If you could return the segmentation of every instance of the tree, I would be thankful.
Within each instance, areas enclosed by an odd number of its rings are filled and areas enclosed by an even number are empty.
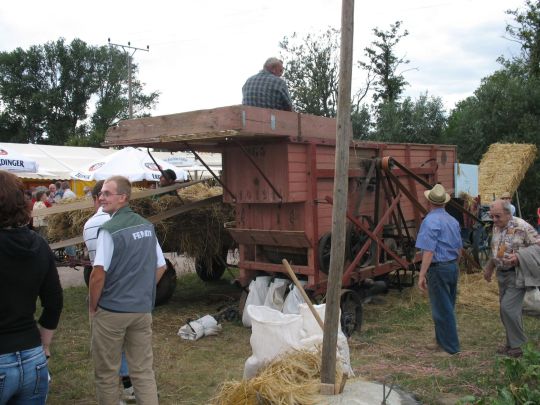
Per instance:
[[[507,24],[506,31],[513,40],[521,44],[522,55],[516,59],[524,62],[530,75],[536,77],[540,76],[540,1],[536,1],[526,0],[527,9],[523,11],[517,10],[508,10],[507,14],[512,15],[515,19],[517,25]]]
[[[283,79],[287,82],[295,111],[335,118],[337,106],[339,56],[339,30],[330,28],[318,35],[310,34],[300,40],[295,32],[290,38],[286,37],[278,44],[282,50],[281,56],[286,66]]]
[[[400,40],[408,35],[408,30],[400,32],[402,21],[398,21],[390,25],[389,31],[382,31],[376,27],[373,30],[376,40],[372,42],[371,46],[364,49],[366,56],[370,62],[359,61],[357,64],[368,72],[368,76],[372,74],[374,76],[373,83],[375,90],[373,97],[374,102],[390,103],[396,102],[402,94],[407,83],[402,73],[397,73],[398,68],[403,64],[410,63],[403,57],[398,57],[395,52],[395,49]]]
[[[426,143],[441,143],[446,125],[446,115],[443,104],[441,99],[437,97],[429,97],[426,92],[414,101],[409,96],[402,102],[385,102],[379,104],[374,131],[371,136],[374,139],[389,142]]]
[[[540,2],[527,0],[525,10],[511,10],[506,13],[514,17],[514,23],[507,25],[506,30],[510,37],[521,44],[522,54],[509,61],[500,56],[502,68],[491,75],[483,79],[480,86],[472,96],[460,102],[451,113],[445,137],[447,142],[458,144],[458,155],[461,161],[474,163],[478,163],[491,143],[533,143],[540,149]],[[526,175],[520,186],[520,202],[525,217],[534,217],[540,200],[540,161],[537,159]]]
[[[126,55],[116,49],[107,47],[92,47],[77,38],[67,45],[63,38],[57,41],[31,47],[27,51],[19,48],[11,52],[0,52],[0,99],[2,108],[0,116],[0,140],[31,142],[42,142],[61,145],[66,143],[81,145],[97,146],[103,141],[105,130],[116,121],[127,116],[127,70]],[[143,94],[143,84],[136,80],[137,65],[132,64],[132,75],[133,103],[140,116],[144,115],[144,111],[152,107],[157,101],[158,93]],[[89,116],[89,111],[95,107],[94,113]]]
[[[474,95],[460,102],[451,113],[446,134],[446,141],[458,145],[458,156],[462,162],[478,163],[491,143],[529,143],[536,144],[540,149],[540,78],[530,77],[521,64],[512,64],[483,79],[479,88],[475,91]],[[540,198],[540,190],[538,186],[540,179],[540,163],[537,159],[520,186],[523,211],[532,215]]]

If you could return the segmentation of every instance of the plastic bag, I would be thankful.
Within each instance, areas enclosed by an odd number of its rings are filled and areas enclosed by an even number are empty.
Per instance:
[[[535,312],[536,313],[540,313],[540,288],[536,287],[527,290],[524,297],[523,305],[523,309],[527,311]]]
[[[218,324],[217,320],[210,315],[207,315],[195,321],[188,321],[188,323],[180,328],[177,335],[184,339],[189,340],[197,340],[205,336],[216,335],[222,330],[222,326]]]
[[[286,297],[283,305],[282,312],[288,314],[286,313],[293,314],[299,314],[299,305],[305,302],[298,288],[294,284],[290,284],[290,291]],[[308,282],[304,280],[299,280],[302,287]]]
[[[252,280],[249,286],[249,291],[244,307],[242,318],[243,325],[246,327],[251,327],[252,323],[247,311],[247,307],[250,305],[263,305],[268,291],[271,278],[270,276],[260,276]]]
[[[272,281],[269,287],[269,289],[265,298],[264,305],[268,307],[276,310],[281,311],[283,307],[285,299],[285,294],[291,282],[287,279],[277,278]]]
[[[253,354],[249,357],[245,363],[244,374],[244,379],[249,379],[256,375],[257,371],[263,366],[280,354],[293,349],[297,349],[301,348],[302,327],[302,316],[293,314],[284,314],[279,311],[263,306],[250,305],[246,307],[252,323],[252,332],[250,340]]]

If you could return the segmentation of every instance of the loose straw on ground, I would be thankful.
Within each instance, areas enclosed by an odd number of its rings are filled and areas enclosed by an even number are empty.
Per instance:
[[[211,405],[256,405],[261,404],[284,405],[314,405],[319,399],[321,356],[320,352],[300,351],[287,353],[271,362],[268,366],[261,370],[257,376],[249,380],[223,382],[219,387],[217,394],[211,401]],[[342,377],[342,371],[338,365],[336,372],[336,382],[339,383]]]

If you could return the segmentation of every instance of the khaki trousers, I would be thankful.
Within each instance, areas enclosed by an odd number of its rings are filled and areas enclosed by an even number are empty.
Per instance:
[[[119,399],[118,373],[120,368],[122,350],[125,351],[130,376],[138,405],[158,405],[157,390],[153,368],[152,335],[152,317],[150,313],[119,313],[111,312],[98,308],[92,324],[92,355],[95,371],[95,380],[98,403],[102,405],[118,405]]]

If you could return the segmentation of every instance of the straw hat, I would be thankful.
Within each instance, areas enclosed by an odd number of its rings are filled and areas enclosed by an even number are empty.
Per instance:
[[[508,192],[504,192],[501,196],[501,197],[499,198],[504,199],[506,198],[511,199],[511,194]]]
[[[439,205],[444,205],[450,201],[450,195],[446,192],[444,187],[440,184],[437,184],[430,190],[423,191],[425,196],[432,204]]]

